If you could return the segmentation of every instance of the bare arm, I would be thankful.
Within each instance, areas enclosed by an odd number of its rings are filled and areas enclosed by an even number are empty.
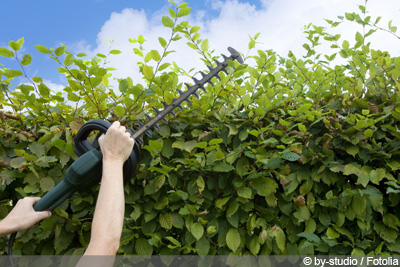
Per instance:
[[[126,131],[126,127],[120,126],[119,122],[114,122],[105,135],[99,137],[99,142],[103,155],[103,171],[100,189],[96,205],[92,226],[91,237],[89,245],[84,255],[115,255],[118,251],[123,224],[125,202],[124,201],[123,178],[123,164],[131,153],[134,143],[134,141]]]
[[[51,211],[45,211],[37,212],[33,209],[33,205],[41,198],[39,197],[26,197],[19,200],[15,206],[12,210],[0,223],[0,236],[1,236],[28,229],[41,220],[47,218],[51,216]]]

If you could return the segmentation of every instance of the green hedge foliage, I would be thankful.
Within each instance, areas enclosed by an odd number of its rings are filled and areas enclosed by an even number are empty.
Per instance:
[[[269,50],[254,50],[258,35],[251,37],[245,63],[230,62],[227,75],[221,73],[221,80],[214,79],[214,87],[207,85],[207,92],[192,100],[193,105],[168,120],[141,149],[142,155],[136,178],[125,186],[126,212],[119,254],[140,255],[196,254],[203,255],[329,254],[346,255],[376,255],[400,253],[399,218],[400,185],[399,180],[400,58],[374,48],[368,43],[368,36],[382,28],[366,14],[365,6],[360,6],[361,13],[347,13],[337,21],[327,21],[332,28],[350,20],[371,31],[357,32],[355,42],[344,41],[321,26],[309,25],[305,30],[308,42],[302,46],[308,51],[306,57],[296,57],[292,52],[285,58]],[[14,77],[25,76],[25,70],[32,60],[32,56],[19,52],[25,40],[11,41],[8,48],[0,48],[1,57],[14,57],[22,65],[20,70],[0,68],[1,125],[0,130],[0,218],[4,218],[18,199],[27,196],[42,196],[62,180],[64,172],[75,159],[73,137],[84,122],[97,118],[120,121],[129,126],[137,120],[146,122],[145,114],[152,115],[152,107],[162,109],[161,100],[170,103],[178,95],[176,88],[184,90],[183,76],[196,76],[195,70],[187,72],[168,60],[171,42],[184,42],[198,52],[205,65],[215,66],[212,60],[216,58],[207,39],[201,39],[198,26],[192,26],[182,18],[192,11],[187,3],[177,5],[170,1],[169,15],[162,18],[163,25],[171,30],[170,38],[159,37],[160,49],[147,51],[144,36],[131,39],[133,52],[141,58],[139,65],[144,81],[134,81],[129,77],[118,80],[118,89],[110,86],[113,69],[106,64],[108,57],[121,53],[116,49],[88,60],[85,54],[71,54],[64,44],[54,49],[36,45],[36,49],[57,62],[59,72],[65,75],[67,84],[61,93],[48,88],[41,77],[28,77],[25,84],[15,84]],[[97,191],[97,187],[88,192],[75,194],[56,209],[52,217],[19,234],[14,245],[14,254],[82,254],[88,244]],[[316,52],[321,42],[331,44],[330,54]],[[8,237],[0,237],[1,254],[6,254]],[[396,27],[389,24],[388,32],[395,35]]]

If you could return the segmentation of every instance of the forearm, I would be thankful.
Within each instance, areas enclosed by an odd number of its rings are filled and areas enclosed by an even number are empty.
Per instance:
[[[91,254],[94,252],[99,255],[115,255],[118,249],[123,226],[124,210],[125,205],[124,201],[123,178],[123,161],[111,160],[103,159],[103,172],[100,189],[96,206],[92,225],[91,240],[86,254]]]
[[[2,236],[10,234],[17,231],[17,229],[16,225],[13,224],[13,222],[8,222],[7,220],[4,220],[0,221],[0,236]]]

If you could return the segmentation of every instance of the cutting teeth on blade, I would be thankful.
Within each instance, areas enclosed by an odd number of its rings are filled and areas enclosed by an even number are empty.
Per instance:
[[[157,108],[153,107],[153,111],[154,110],[156,114],[159,114],[160,112]]]
[[[147,129],[144,133],[149,137],[151,138],[152,137],[152,133],[148,130]]]
[[[145,125],[140,121],[137,121],[137,123],[139,127],[140,128],[141,128]]]
[[[142,138],[141,137],[137,137],[135,140],[142,145],[144,145],[144,142]]]
[[[183,92],[179,89],[177,89],[177,90],[180,95],[180,96],[184,94],[184,92]]]
[[[217,61],[219,60],[214,59],[214,61],[217,65],[217,67],[221,65],[221,62]]]
[[[194,84],[184,83],[187,89],[182,87],[176,88],[179,94],[179,98],[173,98],[169,105],[165,102],[161,101],[163,108],[162,110],[158,110],[157,108],[153,107],[155,113],[154,118],[146,114],[147,121],[145,125],[139,121],[137,123],[140,128],[136,132],[132,134],[133,138],[143,145],[143,141],[140,137],[145,134],[151,137],[152,135],[149,129],[154,126],[155,129],[159,130],[160,128],[158,122],[162,119],[167,125],[168,121],[166,118],[169,113],[172,116],[176,117],[174,110],[177,107],[184,112],[184,109],[181,102],[186,101],[188,106],[193,105],[189,97],[192,95],[199,99],[200,98],[198,89],[200,89],[207,93],[205,86],[207,83],[214,87],[212,79],[215,78],[221,81],[222,80],[219,75],[221,71],[228,75],[226,68],[228,65],[228,61],[232,60],[236,60],[240,63],[244,63],[242,56],[234,49],[228,46],[228,51],[231,53],[230,58],[223,54],[221,54],[220,60],[224,60],[221,62],[216,59],[213,59],[214,62],[209,62],[212,64],[206,66],[210,72],[199,71],[202,79],[197,79],[196,77],[192,77]],[[216,65],[216,68],[212,67]]]
[[[195,92],[193,92],[192,95],[194,95],[198,100],[200,98],[199,95]]]
[[[196,85],[201,85],[201,84],[200,80],[196,79],[198,78],[192,77],[193,80]]]
[[[187,98],[183,100],[186,101],[190,107],[192,105],[191,101]]]

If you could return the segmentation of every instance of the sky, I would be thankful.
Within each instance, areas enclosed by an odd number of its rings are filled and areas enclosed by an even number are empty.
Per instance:
[[[141,83],[136,63],[139,59],[132,51],[135,45],[128,42],[129,38],[135,38],[141,34],[147,40],[144,46],[147,51],[161,48],[158,42],[159,35],[167,39],[170,35],[170,30],[162,26],[161,17],[168,14],[168,8],[173,6],[166,0],[139,1],[135,0],[37,0],[15,0],[2,3],[1,17],[3,22],[1,30],[0,47],[8,47],[8,41],[24,37],[25,43],[23,48],[19,53],[20,59],[25,52],[31,54],[34,62],[25,68],[29,77],[35,76],[42,77],[50,88],[56,91],[61,90],[67,84],[66,77],[56,72],[59,65],[45,55],[38,52],[33,46],[39,44],[54,48],[59,47],[62,42],[70,51],[76,54],[82,52],[90,57],[99,53],[107,54],[110,48],[110,40],[114,41],[112,49],[122,50],[122,54],[112,57],[109,64],[117,69],[114,73],[114,78],[132,77],[135,83]],[[366,0],[195,0],[188,0],[189,6],[192,7],[191,14],[182,20],[188,20],[190,24],[200,26],[201,39],[209,39],[210,48],[219,54],[223,53],[229,55],[226,49],[230,46],[246,55],[248,51],[249,36],[260,33],[255,50],[273,50],[285,58],[290,50],[299,58],[306,53],[302,46],[306,41],[306,36],[302,31],[305,25],[311,23],[326,27],[330,31],[341,34],[342,38],[354,43],[355,32],[363,30],[361,26],[349,22],[343,23],[337,28],[331,29],[324,19],[337,20],[337,16],[343,15],[347,12],[359,11],[358,5],[364,5]],[[382,16],[379,26],[386,28],[389,20],[393,20],[392,25],[398,26],[400,35],[400,0],[368,0],[367,9],[373,20],[378,16]],[[174,61],[185,70],[193,68],[204,69],[204,65],[199,59],[195,51],[188,47],[184,38],[181,42],[173,42],[171,49],[177,52],[167,57],[168,61]],[[369,39],[372,48],[388,51],[394,56],[400,56],[400,39],[387,33],[379,32]],[[0,67],[19,69],[15,60],[0,58]],[[22,78],[16,82],[26,82]],[[179,4],[183,0],[174,0]]]

